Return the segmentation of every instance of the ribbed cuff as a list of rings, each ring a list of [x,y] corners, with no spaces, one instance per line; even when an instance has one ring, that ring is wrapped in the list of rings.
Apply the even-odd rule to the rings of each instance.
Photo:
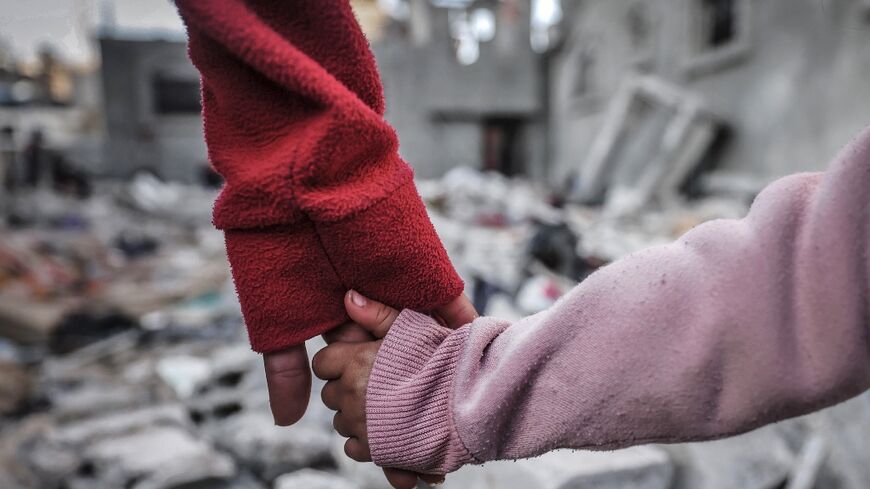
[[[459,356],[468,334],[468,327],[453,330],[441,326],[432,318],[406,309],[399,315],[379,349],[369,381],[366,399],[366,410],[369,442],[373,460],[378,466],[400,468],[426,474],[445,474],[475,460],[461,442],[452,420],[451,403],[451,390]]]

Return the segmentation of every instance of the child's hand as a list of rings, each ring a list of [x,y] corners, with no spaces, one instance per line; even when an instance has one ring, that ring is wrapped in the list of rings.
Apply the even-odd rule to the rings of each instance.
[[[321,396],[325,406],[337,411],[333,423],[335,430],[341,435],[349,438],[345,445],[345,452],[350,458],[362,462],[372,461],[368,442],[365,409],[365,400],[368,381],[376,355],[382,341],[398,315],[398,311],[378,302],[368,299],[353,290],[345,295],[345,306],[351,319],[372,335],[372,341],[350,342],[334,342],[316,354],[312,362],[313,372],[320,378],[328,381],[322,390]],[[384,472],[389,482],[395,487],[401,489],[414,487],[418,476],[426,482],[435,483],[442,481],[444,477],[418,474],[396,469],[385,468]]]
[[[352,343],[336,342],[329,345],[316,354],[312,362],[313,372],[320,378],[328,381],[322,390],[321,396],[325,406],[337,411],[333,424],[336,431],[341,435],[349,438],[345,446],[345,453],[356,461],[371,461],[367,438],[365,411],[365,397],[368,380],[377,352],[383,338],[398,315],[397,311],[384,305],[373,302],[351,290],[347,295],[346,302],[350,302],[347,308],[351,319],[373,335],[373,341]]]

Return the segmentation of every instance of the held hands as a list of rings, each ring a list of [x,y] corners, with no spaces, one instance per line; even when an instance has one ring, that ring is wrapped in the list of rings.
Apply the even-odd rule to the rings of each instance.
[[[311,375],[305,345],[301,344],[281,351],[264,354],[264,363],[271,408],[276,426],[289,426],[297,422],[306,411],[310,395],[311,385]],[[477,318],[477,313],[466,296],[461,295],[449,303],[433,311],[435,316],[448,327],[457,328],[472,321]],[[347,323],[324,334],[324,339],[329,343],[337,341],[353,342],[362,341],[369,341],[373,338],[366,330],[353,323]],[[349,293],[345,298],[345,304],[348,305]]]
[[[345,452],[349,457],[361,462],[371,461],[367,435],[365,413],[365,396],[369,378],[377,352],[382,341],[398,315],[397,311],[384,305],[368,300],[352,290],[346,298],[347,313],[353,321],[372,335],[373,341],[352,343],[344,342],[332,343],[316,354],[312,362],[313,371],[317,377],[327,381],[321,392],[321,398],[326,406],[336,411],[333,424],[335,429],[340,435],[349,438],[345,445]]]
[[[316,354],[311,363],[316,377],[327,381],[320,394],[325,406],[337,411],[332,425],[340,435],[348,438],[344,448],[349,457],[360,462],[368,462],[372,460],[368,441],[365,408],[365,396],[369,378],[377,352],[384,338],[398,315],[396,310],[366,298],[354,291],[349,291],[345,297],[345,307],[352,322],[333,332],[343,338],[337,341],[327,337],[329,345]],[[389,482],[397,489],[415,488],[418,474],[401,470],[385,468],[384,473]],[[419,475],[425,482],[439,483],[443,478],[433,476]],[[364,333],[352,340],[347,339],[347,329]]]
[[[349,291],[345,297],[345,307],[352,322],[335,329],[324,336],[329,345],[315,355],[312,362],[313,372],[320,378],[328,381],[322,391],[321,396],[325,406],[337,411],[333,423],[335,430],[348,439],[345,445],[345,452],[350,458],[362,462],[372,461],[368,442],[365,409],[365,399],[368,380],[380,345],[399,313],[394,309],[365,297],[354,291]],[[462,296],[435,312],[438,319],[449,326],[457,327],[472,321],[477,315],[467,298]],[[398,489],[410,489],[416,486],[417,477],[429,483],[442,482],[443,477],[417,474],[402,470],[385,468],[384,473],[391,485]]]

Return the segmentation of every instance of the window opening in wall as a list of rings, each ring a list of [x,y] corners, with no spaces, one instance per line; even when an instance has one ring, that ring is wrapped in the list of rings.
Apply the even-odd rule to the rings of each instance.
[[[584,43],[580,48],[577,60],[577,65],[572,92],[575,97],[583,97],[592,93],[594,88],[594,73],[597,61],[594,47],[589,43]]]
[[[630,5],[624,17],[624,27],[627,33],[632,51],[632,64],[637,68],[646,71],[650,70],[654,62],[656,50],[656,35],[654,22],[650,6],[643,1],[638,1]]]
[[[738,16],[736,0],[700,0],[702,39],[704,48],[711,49],[715,49],[726,45],[734,41],[738,34],[737,29]]]
[[[646,5],[642,3],[635,3],[629,10],[626,18],[628,30],[631,40],[632,47],[636,49],[641,49],[645,48],[651,37],[651,29],[648,9]]]
[[[197,114],[201,112],[200,88],[198,80],[185,78],[159,73],[152,78],[152,83],[154,98],[154,109],[156,113],[169,115],[180,114]]]
[[[685,67],[688,75],[697,75],[719,70],[745,58],[751,51],[752,0],[686,0],[687,10],[688,37],[687,56]]]
[[[515,117],[496,117],[483,120],[483,170],[490,171],[496,171],[507,176],[521,175],[525,173],[524,159],[526,155],[522,136],[523,120]]]

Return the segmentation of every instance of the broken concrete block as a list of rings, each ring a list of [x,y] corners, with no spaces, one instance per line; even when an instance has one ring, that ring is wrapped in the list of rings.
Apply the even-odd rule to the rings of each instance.
[[[669,448],[680,461],[680,472],[679,488],[729,489],[738,487],[742,489],[771,489],[780,486],[787,478],[795,462],[795,454],[788,447],[782,435],[778,433],[774,425],[741,436],[710,442],[686,444]]]
[[[156,371],[162,380],[171,387],[180,399],[186,399],[192,396],[198,386],[210,377],[211,371],[210,363],[204,358],[188,355],[178,355],[163,358],[158,361],[156,365]]]
[[[236,466],[232,459],[216,450],[207,442],[194,436],[184,429],[173,427],[158,427],[102,440],[90,446],[84,451],[85,469],[98,481],[132,489],[166,489],[193,483],[232,478],[236,473]]]
[[[344,452],[344,446],[346,439],[335,433],[331,433],[331,437],[332,455],[338,467],[340,475],[346,479],[351,480],[362,489],[391,489],[392,486],[388,483],[384,475],[383,470],[372,463],[361,463],[349,458]],[[464,486],[470,488],[475,486]]]
[[[273,486],[274,489],[360,489],[359,486],[348,480],[335,474],[318,470],[310,469],[303,469],[298,471],[280,476],[275,482]]]
[[[674,467],[667,453],[657,447],[645,446],[610,452],[557,450],[538,457],[513,462],[503,461],[476,466],[465,467],[447,477],[444,489],[456,489],[470,487],[485,489],[516,489],[532,487],[546,489],[669,489],[673,477]]]
[[[827,451],[824,463],[824,469],[837,479],[838,486],[851,489],[861,489],[870,487],[870,466],[867,462],[870,458],[870,397],[869,393],[801,419],[813,430],[810,439],[817,437],[824,440]],[[823,487],[821,482],[815,487]]]
[[[59,392],[53,399],[54,411],[60,419],[73,419],[89,417],[101,413],[140,406],[152,403],[153,399],[150,391],[142,386],[133,386],[125,384],[98,384],[94,383],[85,385],[79,388],[64,392]]]
[[[44,436],[37,436],[29,439],[18,446],[18,460],[24,462],[40,482],[40,487],[50,488],[61,487],[63,482],[75,474],[80,466],[80,457],[73,447],[55,443],[49,440]]]
[[[177,395],[184,399],[192,415],[199,424],[220,423],[223,419],[243,411],[268,409],[268,397],[261,357],[245,346],[235,345],[215,349],[205,356],[177,355],[161,359],[157,366],[158,373],[165,382],[172,386]]]
[[[280,475],[302,468],[332,463],[329,430],[319,425],[312,425],[304,421],[291,427],[277,427],[269,411],[247,411],[228,418],[215,428],[214,437],[217,444],[256,473],[264,480],[273,480]]]
[[[74,306],[70,301],[36,302],[16,297],[0,295],[0,336],[11,339],[22,344],[44,344],[48,342],[54,330],[64,317]]]
[[[29,374],[18,364],[0,361],[0,416],[10,414],[16,411],[29,396],[31,389],[31,379]]]
[[[82,446],[110,437],[115,437],[152,426],[166,426],[189,427],[190,421],[186,409],[180,405],[158,405],[135,410],[122,411],[66,424],[57,428],[51,436],[52,439],[64,444],[76,446]]]

